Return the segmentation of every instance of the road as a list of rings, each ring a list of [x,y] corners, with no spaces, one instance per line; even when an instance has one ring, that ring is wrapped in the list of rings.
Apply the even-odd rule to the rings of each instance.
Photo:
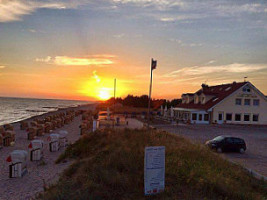
[[[240,137],[244,139],[247,145],[247,150],[244,154],[236,153],[225,153],[221,154],[221,156],[244,166],[249,169],[251,169],[267,177],[267,126],[252,126],[230,125],[169,125],[154,125],[153,126],[175,134],[181,135],[187,138],[196,143],[200,143],[204,144],[208,140],[220,135],[228,135]]]

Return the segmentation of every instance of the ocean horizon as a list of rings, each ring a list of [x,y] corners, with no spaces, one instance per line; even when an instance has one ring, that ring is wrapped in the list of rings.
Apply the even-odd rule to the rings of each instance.
[[[56,99],[47,99],[31,98],[9,97],[0,97],[0,125],[17,122],[23,120],[28,119],[28,118],[40,115],[53,111],[57,111],[59,109],[71,107],[76,107],[80,105],[91,104],[95,102],[91,101],[70,100]]]

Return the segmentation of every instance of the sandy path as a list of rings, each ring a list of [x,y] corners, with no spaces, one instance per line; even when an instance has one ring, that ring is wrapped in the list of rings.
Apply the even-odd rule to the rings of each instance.
[[[50,152],[48,148],[48,143],[47,138],[49,133],[42,137],[38,137],[38,139],[42,139],[45,143],[44,148],[44,157],[45,165],[38,165],[38,162],[33,162],[29,160],[29,153],[27,163],[28,169],[28,173],[24,177],[20,178],[9,178],[9,163],[6,162],[6,159],[11,151],[16,150],[28,150],[28,145],[30,141],[27,140],[27,132],[19,130],[19,124],[15,122],[14,126],[16,134],[16,143],[14,147],[5,147],[0,150],[0,200],[7,200],[5,199],[14,200],[20,199],[23,200],[30,199],[36,195],[36,193],[43,191],[44,180],[48,184],[55,182],[58,178],[60,173],[72,163],[70,162],[58,164],[54,164],[55,161],[62,152],[64,152],[64,148],[62,148],[57,152]],[[57,132],[60,130],[67,130],[69,133],[67,137],[70,142],[74,142],[79,139],[80,135],[79,125],[81,124],[81,116],[77,116],[73,121],[73,122],[59,129],[57,129],[53,132]],[[88,106],[89,110],[94,108],[92,106]]]

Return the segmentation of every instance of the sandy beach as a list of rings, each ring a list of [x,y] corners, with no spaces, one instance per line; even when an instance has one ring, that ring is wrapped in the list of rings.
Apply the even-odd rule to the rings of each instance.
[[[28,146],[30,142],[27,138],[27,132],[23,130],[20,130],[20,126],[19,122],[17,122],[12,124],[16,133],[16,142],[14,146],[10,147],[4,147],[0,151],[0,199],[3,200],[9,199],[16,200],[24,200],[31,199],[38,193],[43,191],[45,186],[49,186],[49,184],[53,183],[59,178],[59,174],[71,164],[71,162],[60,163],[56,165],[55,161],[62,152],[64,152],[64,148],[62,148],[57,152],[50,152],[47,139],[49,135],[48,133],[41,137],[36,138],[44,141],[44,155],[43,162],[37,161],[31,162],[28,155],[27,163],[28,173],[21,178],[9,178],[9,164],[6,159],[10,153],[14,150],[24,150],[28,151]],[[72,143],[79,139],[80,135],[80,131],[79,126],[81,123],[81,115],[76,117],[70,124],[65,125],[61,128],[59,128],[52,132],[56,133],[61,130],[65,130],[68,131],[67,140]],[[37,118],[43,118],[48,115],[55,114],[69,110],[83,110],[87,109],[91,110],[95,109],[95,104],[85,105],[73,108],[69,108],[63,109],[49,113],[38,116],[33,117],[23,121],[31,121]]]

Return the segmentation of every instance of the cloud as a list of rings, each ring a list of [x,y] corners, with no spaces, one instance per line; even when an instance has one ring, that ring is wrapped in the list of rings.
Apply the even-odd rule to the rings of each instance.
[[[180,69],[164,75],[164,77],[168,77],[187,76],[196,76],[219,73],[237,73],[235,74],[242,73],[247,73],[262,70],[267,69],[267,65],[250,64],[246,64],[234,63],[232,64],[227,65],[209,66],[200,66],[188,67]]]
[[[203,19],[209,17],[224,17],[237,16],[243,14],[263,14],[267,12],[267,7],[264,2],[254,3],[250,3],[239,1],[230,1],[226,0],[218,1],[204,1],[182,0],[100,0],[80,0],[78,1],[66,0],[0,0],[0,22],[21,21],[23,16],[31,14],[39,9],[45,8],[48,9],[79,9],[83,4],[83,9],[86,9],[86,5],[91,8],[97,9],[100,8],[106,12],[110,11],[110,8],[118,10],[121,9],[125,10],[129,9],[133,12],[127,12],[127,16],[131,15],[136,17],[136,12],[138,12],[140,17],[151,17],[159,21],[168,23],[169,22]]]
[[[29,29],[28,31],[32,33],[35,33],[38,32],[34,29]]]
[[[35,61],[38,62],[46,62],[47,63],[51,61],[52,59],[52,57],[50,56],[45,57],[47,58],[36,58]]]
[[[0,0],[0,22],[3,22],[18,21],[22,20],[22,16],[31,14],[37,10],[38,9],[44,8],[51,9],[63,9],[76,8],[80,5],[84,4],[86,2],[82,1],[81,2],[59,1],[48,1],[42,0],[44,1],[24,0]]]
[[[0,65],[0,69],[3,69],[7,66]]]
[[[204,45],[201,43],[186,43],[181,40],[177,39],[169,39],[169,41],[177,43],[181,46],[184,47],[188,46],[191,47],[199,47]]]
[[[76,57],[61,56],[57,56],[53,58],[49,56],[48,56],[45,58],[36,58],[35,61],[38,62],[43,62],[45,63],[58,65],[65,66],[81,66],[100,65],[109,65],[114,63],[114,61],[112,59],[111,61],[112,55],[96,55],[94,56],[82,58]]]
[[[123,32],[122,34],[117,34],[112,36],[115,38],[119,38],[117,39],[125,37],[125,34]]]
[[[153,6],[161,10],[176,6],[182,7],[186,6],[186,1],[180,0],[111,0],[115,3],[126,4],[133,4],[138,6],[145,7]]]
[[[211,60],[209,61],[205,64],[210,65],[216,63],[216,61],[215,60]]]
[[[109,59],[101,58],[76,58],[64,56],[56,56],[54,60],[54,63],[57,65],[75,65],[79,66],[96,65],[106,65],[111,64],[114,62]]]
[[[151,18],[155,20],[159,21],[163,23],[172,23],[176,22],[183,23],[191,23],[195,21],[209,19],[224,18],[232,20],[241,20],[246,19],[250,16],[252,16],[251,20],[254,24],[254,18],[253,16],[257,15],[259,19],[265,19],[264,15],[267,11],[267,6],[265,2],[252,3],[248,3],[248,1],[228,1],[230,0],[212,1],[207,0],[205,1],[183,0],[112,0],[120,9],[120,3],[122,8],[127,7],[124,5],[128,4],[129,7],[139,13],[139,17],[140,16],[147,18]]]

